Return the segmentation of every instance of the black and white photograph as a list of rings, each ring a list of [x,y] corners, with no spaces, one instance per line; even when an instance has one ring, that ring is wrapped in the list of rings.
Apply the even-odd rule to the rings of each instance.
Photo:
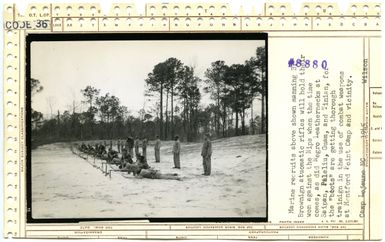
[[[28,171],[30,175],[28,208],[32,219],[123,219],[182,218],[209,218],[227,221],[255,218],[267,220],[267,38],[258,34],[236,34],[237,38],[213,38],[195,37],[151,38],[132,38],[127,33],[123,39],[94,38],[90,39],[38,38],[30,42],[29,51],[28,94],[30,99],[29,114],[29,148]]]

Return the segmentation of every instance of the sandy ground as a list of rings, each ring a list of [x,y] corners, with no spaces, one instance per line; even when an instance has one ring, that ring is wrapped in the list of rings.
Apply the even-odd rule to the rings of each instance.
[[[120,172],[113,172],[111,179],[100,171],[101,161],[95,160],[91,157],[85,160],[73,154],[68,143],[59,143],[42,146],[32,151],[32,218],[79,218],[154,217],[266,217],[266,162],[265,135],[252,135],[222,139],[213,141],[212,172],[211,176],[202,176],[203,171],[202,162],[200,155],[201,143],[182,143],[181,164],[182,170],[172,169],[173,165],[171,149],[171,142],[163,142],[161,150],[161,163],[154,163],[153,146],[147,147],[149,165],[159,170],[163,173],[178,173],[183,181],[171,180],[140,179]]]

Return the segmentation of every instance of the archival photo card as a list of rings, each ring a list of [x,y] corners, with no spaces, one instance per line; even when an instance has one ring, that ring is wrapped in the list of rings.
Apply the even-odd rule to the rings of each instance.
[[[3,161],[3,236],[8,238],[63,239],[246,240],[324,240],[337,241],[360,240],[380,240],[382,236],[382,189],[379,185],[383,175],[382,148],[382,75],[381,2],[356,2],[343,5],[327,2],[286,3],[269,1],[252,4],[190,1],[181,3],[140,1],[140,3],[60,3],[4,4],[2,13],[4,26],[3,43]]]
[[[152,221],[235,221],[267,221],[267,38],[266,34],[200,34],[139,34],[91,35],[28,35],[27,40],[27,133],[28,151],[27,171],[28,221],[33,222],[80,220],[146,219]]]

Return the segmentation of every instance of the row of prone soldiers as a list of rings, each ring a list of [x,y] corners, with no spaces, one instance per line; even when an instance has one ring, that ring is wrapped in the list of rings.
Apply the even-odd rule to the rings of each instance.
[[[99,143],[92,145],[89,144],[87,145],[83,143],[80,145],[79,150],[85,153],[101,159],[105,160],[109,163],[116,164],[120,164],[124,159],[124,161],[129,163],[133,163],[132,157],[126,154],[128,153],[124,151],[121,157],[119,157],[119,152],[116,152],[118,151],[112,149],[112,146],[109,147],[108,150],[105,144]],[[138,160],[139,156],[137,156]]]
[[[123,148],[121,157],[119,157],[119,152],[113,150],[111,145],[107,152],[106,145],[101,144],[89,145],[82,143],[79,148],[80,151],[98,158],[105,160],[110,164],[117,165],[121,171],[127,171],[129,175],[131,173],[135,176],[144,178],[157,179],[164,179],[181,180],[177,173],[169,174],[163,174],[158,170],[153,169],[149,166],[145,157],[139,153],[137,153],[136,158],[136,162],[134,162],[131,155],[127,152],[126,148]]]
[[[101,143],[93,145],[95,146],[82,144],[83,148],[91,149],[99,158],[103,158],[103,155],[107,159],[111,161],[118,156],[119,153],[122,153],[122,159],[130,160],[134,157],[144,156],[147,161],[147,153],[148,139],[144,137],[141,141],[137,136],[134,141],[133,137],[128,137],[126,141],[120,140],[116,141],[117,147],[117,151],[112,149],[113,145],[111,140],[107,151],[107,142],[105,141]],[[158,135],[156,138],[154,146],[155,162],[160,163],[160,154],[161,142]],[[141,148],[142,154],[140,151]]]
[[[118,140],[117,145],[118,151],[112,150],[112,141],[110,141],[110,146],[107,152],[106,147],[106,141],[103,146],[103,144],[99,144],[95,146],[96,153],[95,151],[96,156],[101,157],[106,156],[106,159],[111,163],[115,163],[119,162],[123,164],[127,163],[131,164],[133,163],[132,158],[136,157],[138,161],[142,155],[145,162],[147,163],[147,151],[148,141],[146,137],[141,140],[136,136],[135,141],[132,137],[128,137],[126,141],[122,141]],[[203,168],[204,172],[202,175],[211,175],[211,163],[212,147],[209,134],[205,134],[204,141],[202,148],[201,154],[203,161]],[[179,136],[175,136],[173,145],[172,150],[173,154],[174,168],[179,169],[181,168],[180,161],[181,147],[179,139]],[[155,162],[160,162],[160,152],[161,142],[158,135],[156,138],[154,146]],[[118,153],[122,153],[120,160],[119,161]],[[142,150],[141,154],[139,150],[141,146]]]

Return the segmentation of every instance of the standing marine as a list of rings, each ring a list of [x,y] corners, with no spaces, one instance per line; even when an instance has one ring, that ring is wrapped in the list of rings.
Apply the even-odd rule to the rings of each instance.
[[[134,143],[135,153],[135,157],[139,157],[140,155],[139,148],[139,144],[140,142],[138,136],[136,136]]]
[[[128,152],[131,157],[134,157],[134,150],[133,152],[134,146],[134,139],[130,136],[129,136],[126,141],[126,148]]]
[[[144,138],[142,141],[142,156],[143,156],[146,161],[147,159],[147,145],[148,143],[147,138]]]
[[[161,142],[158,135],[157,134],[155,143],[154,148],[155,158],[155,162],[159,163],[160,161],[160,152]]]
[[[175,136],[174,140],[175,140],[173,147],[173,154],[174,164],[174,168],[180,169],[180,149],[181,149],[179,140],[179,136]]]
[[[201,175],[204,175],[209,176],[211,173],[211,161],[212,149],[212,145],[210,139],[209,134],[206,134],[204,140],[205,138],[205,140],[202,147],[201,155],[203,159],[203,167],[204,173]]]

